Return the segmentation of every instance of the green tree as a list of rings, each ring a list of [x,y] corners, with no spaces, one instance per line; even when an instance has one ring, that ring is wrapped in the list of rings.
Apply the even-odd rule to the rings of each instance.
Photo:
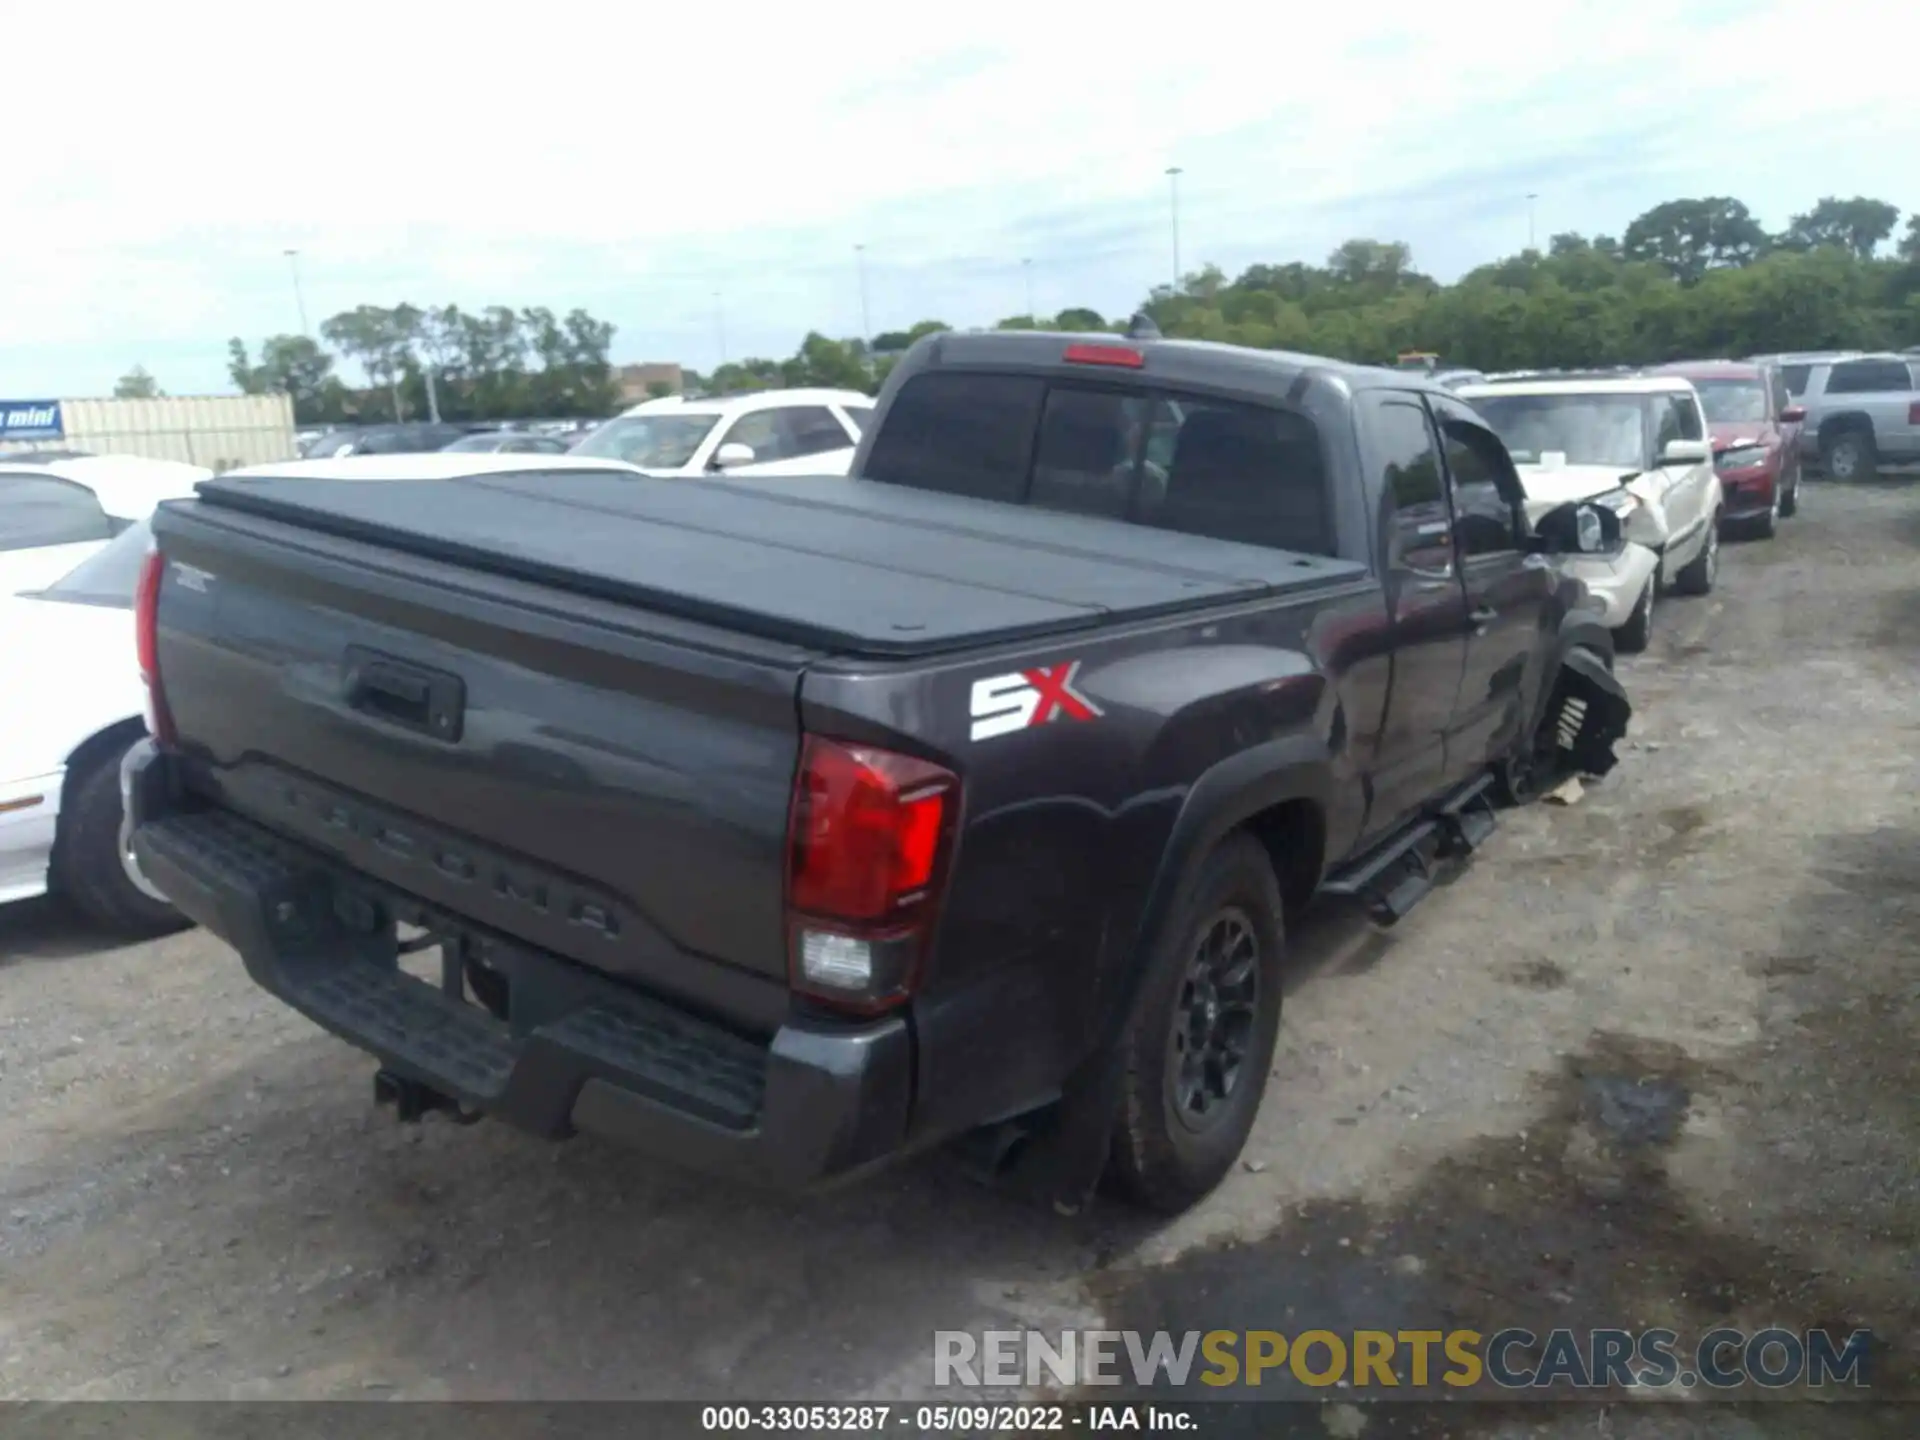
[[[229,375],[237,389],[246,394],[287,393],[292,400],[297,422],[320,423],[344,419],[356,412],[346,387],[333,375],[333,358],[308,336],[283,334],[269,337],[261,343],[259,364],[252,364],[245,343],[236,337],[229,342]]]
[[[1898,244],[1897,251],[1900,258],[1912,264],[1920,264],[1920,212],[1909,216],[1905,232]]]
[[[1806,250],[1826,246],[1845,248],[1862,260],[1869,260],[1893,233],[1900,214],[1898,207],[1883,201],[1857,196],[1850,199],[1824,197],[1807,213],[1794,216],[1779,242],[1785,248]]]
[[[1768,245],[1768,236],[1743,203],[1728,196],[1667,201],[1638,216],[1628,227],[1623,238],[1623,250],[1629,258],[1652,261],[1665,266],[1674,277],[1690,284],[1711,268],[1751,263]]]
[[[116,382],[113,393],[115,398],[128,399],[146,399],[159,398],[164,394],[153,377],[144,367],[136,365]]]

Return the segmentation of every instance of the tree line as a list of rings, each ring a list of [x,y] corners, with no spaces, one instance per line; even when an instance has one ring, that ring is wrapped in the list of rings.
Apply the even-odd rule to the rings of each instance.
[[[1437,352],[1449,364],[1488,370],[1609,365],[1822,348],[1895,348],[1920,344],[1920,212],[1910,216],[1894,244],[1900,209],[1876,199],[1828,197],[1770,234],[1736,198],[1710,197],[1663,202],[1636,218],[1620,236],[1563,233],[1444,285],[1417,270],[1408,244],[1361,239],[1344,242],[1323,263],[1254,264],[1232,280],[1211,264],[1151,293],[1141,307],[1166,334],[1383,364],[1408,351]],[[871,344],[810,334],[787,361],[755,359],[722,366],[707,381],[723,391],[781,385],[878,386],[896,356],[921,335],[950,327],[931,319],[909,329],[875,335]],[[1127,323],[1077,306],[1048,317],[1016,315],[997,322],[1002,329],[1105,330]]]
[[[1920,343],[1920,217],[1878,199],[1827,197],[1770,233],[1737,198],[1713,196],[1664,202],[1639,215],[1619,237],[1565,232],[1443,285],[1417,269],[1407,243],[1353,238],[1321,263],[1256,264],[1231,279],[1211,264],[1150,292],[1141,307],[1166,334],[1383,364],[1406,351],[1437,351],[1447,363],[1490,370],[1605,365],[1822,348],[1896,348]],[[583,311],[402,306],[364,305],[323,322],[320,342],[300,335],[271,335],[252,352],[239,338],[229,344],[229,374],[243,393],[288,392],[301,423],[425,416],[429,375],[444,419],[604,416],[618,403],[608,355],[615,328]],[[899,354],[922,335],[952,327],[930,319],[865,340],[808,333],[792,356],[727,362],[707,376],[685,371],[689,391],[715,393],[801,385],[876,390]],[[1072,306],[1051,316],[1006,316],[996,328],[1100,331],[1125,326],[1093,309]],[[136,366],[115,393],[159,395],[154,379]],[[356,389],[335,373],[338,359],[354,361],[371,383]]]
[[[616,327],[577,308],[559,317],[548,308],[492,306],[473,313],[452,305],[422,308],[403,303],[391,308],[365,304],[325,320],[319,328],[324,345],[305,335],[270,335],[253,351],[238,337],[228,342],[228,374],[242,394],[288,392],[300,423],[426,418],[434,409],[446,420],[593,417],[609,414],[618,397],[608,356]],[[354,362],[370,382],[363,388],[352,387],[335,372],[340,357]]]

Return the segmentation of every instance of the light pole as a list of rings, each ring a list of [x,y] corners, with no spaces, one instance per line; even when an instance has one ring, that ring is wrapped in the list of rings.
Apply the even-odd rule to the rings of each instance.
[[[871,369],[871,335],[869,313],[867,278],[864,260],[865,243],[857,243],[854,247],[859,288],[861,323],[861,335],[865,361]]]
[[[1181,283],[1179,202],[1179,178],[1183,171],[1180,166],[1170,166],[1164,171],[1169,180],[1173,270],[1173,290],[1177,294]]]
[[[295,248],[287,248],[283,252],[289,263],[293,287],[302,334],[311,340],[311,333],[305,308],[298,263],[299,251]]]
[[[1528,204],[1528,247],[1530,251],[1536,249],[1535,212],[1535,206],[1538,196],[1536,192],[1529,192],[1526,197]]]
[[[1023,258],[1021,262],[1025,291],[1026,314],[1029,320],[1037,320],[1034,303],[1031,267],[1032,263],[1030,258]]]

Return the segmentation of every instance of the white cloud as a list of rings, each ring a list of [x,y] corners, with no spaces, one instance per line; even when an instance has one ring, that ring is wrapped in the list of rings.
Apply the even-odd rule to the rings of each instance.
[[[665,10],[549,1],[534,11],[339,0],[319,10],[178,0],[160,8],[97,3],[41,12],[35,54],[85,56],[84,64],[27,63],[7,76],[10,113],[48,117],[10,147],[6,225],[0,225],[0,393],[100,391],[127,364],[169,356],[173,389],[219,385],[226,337],[295,328],[284,249],[298,247],[314,319],[360,302],[583,304],[620,324],[619,352],[713,360],[713,290],[724,290],[730,350],[785,348],[812,324],[848,333],[860,323],[852,244],[866,241],[873,324],[988,319],[1022,306],[1020,258],[1032,257],[1037,304],[1126,307],[1170,267],[1165,166],[1182,164],[1182,259],[1315,258],[1352,232],[1404,238],[1442,274],[1516,246],[1525,236],[1525,192],[1538,190],[1540,229],[1618,230],[1637,209],[1679,193],[1736,193],[1774,224],[1828,192],[1920,204],[1920,118],[1891,66],[1853,67],[1842,91],[1799,60],[1810,38],[1869,34],[1878,53],[1905,53],[1920,36],[1920,18],[1861,0],[1821,7],[1537,0],[1535,4],[1272,7],[1204,0],[1153,10],[1006,2],[932,8],[854,1],[828,10],[759,4]]]

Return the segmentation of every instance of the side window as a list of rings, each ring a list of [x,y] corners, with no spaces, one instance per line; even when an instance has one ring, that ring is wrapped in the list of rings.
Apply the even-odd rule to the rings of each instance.
[[[1679,430],[1679,438],[1691,440],[1704,439],[1706,434],[1698,403],[1691,395],[1676,395],[1673,399]]]
[[[1780,373],[1782,382],[1788,395],[1794,398],[1798,398],[1806,393],[1812,367],[1806,364],[1792,364],[1782,367]]]
[[[1469,414],[1454,413],[1466,407],[1436,404],[1445,446],[1447,467],[1451,477],[1456,547],[1463,558],[1512,552],[1517,548],[1514,509],[1503,496],[1499,476],[1510,463],[1498,438]]]
[[[719,439],[718,444],[739,443],[752,447],[756,463],[788,458],[791,452],[786,449],[778,410],[769,409],[751,412],[736,419]]]
[[[792,457],[801,457],[848,449],[853,443],[840,421],[827,408],[818,406],[795,406],[777,412],[785,433],[786,454]]]
[[[863,435],[870,428],[875,407],[868,405],[843,404],[840,408],[851,425],[856,436]]]
[[[1784,374],[1780,369],[1769,369],[1767,373],[1769,380],[1773,418],[1777,419],[1782,412],[1792,404],[1792,398],[1787,386]]]
[[[0,552],[44,546],[111,540],[116,530],[96,496],[87,488],[58,478],[27,475],[0,475]]]
[[[1906,365],[1896,360],[1859,360],[1834,364],[1825,394],[1858,394],[1907,390],[1911,381]]]
[[[1158,401],[1148,423],[1134,518],[1157,528],[1313,554],[1332,555],[1336,550],[1320,436],[1312,421],[1298,412],[1214,400],[1184,398]],[[1130,437],[1130,449],[1142,437]]]
[[[1045,390],[1043,382],[1031,376],[972,374],[960,371],[927,371],[910,378],[892,398],[887,421],[879,427],[862,472],[865,478],[946,493],[1016,503],[1022,500]]]
[[[1656,458],[1663,454],[1667,444],[1682,438],[1682,424],[1676,397],[1655,396],[1652,403],[1656,420],[1654,443],[1654,454]]]
[[[1382,494],[1391,502],[1389,562],[1393,565],[1440,574],[1451,571],[1453,558],[1452,521],[1443,485],[1440,459],[1426,411],[1415,401],[1394,399],[1381,402],[1374,414],[1374,436],[1380,462]]]
[[[1050,509],[1126,519],[1132,510],[1136,461],[1149,403],[1142,395],[1055,386],[1049,391],[1042,414],[1028,497],[1031,504]]]

